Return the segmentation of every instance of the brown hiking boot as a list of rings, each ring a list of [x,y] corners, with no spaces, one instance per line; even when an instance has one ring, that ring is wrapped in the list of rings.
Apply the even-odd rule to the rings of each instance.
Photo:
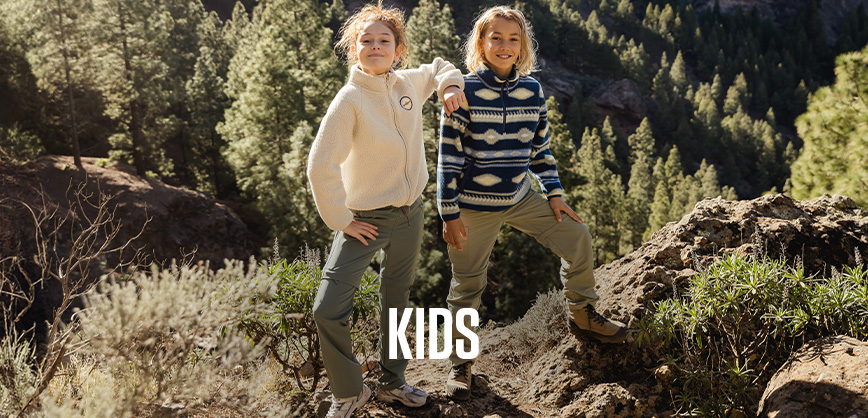
[[[620,322],[608,319],[597,313],[592,305],[589,304],[584,307],[579,308],[570,306],[570,316],[574,324],[585,334],[596,339],[601,342],[608,343],[619,343],[624,342],[628,339],[628,334],[626,326]]]
[[[472,376],[471,369],[472,362],[466,362],[457,366],[452,365],[446,384],[446,393],[448,397],[457,400],[470,400]]]

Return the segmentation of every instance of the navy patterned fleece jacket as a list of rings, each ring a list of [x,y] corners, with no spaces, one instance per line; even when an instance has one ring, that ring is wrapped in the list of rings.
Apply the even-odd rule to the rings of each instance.
[[[563,192],[558,175],[555,160],[549,149],[549,135],[546,104],[540,84],[531,76],[519,76],[514,69],[509,79],[502,79],[486,67],[477,73],[465,75],[465,93],[467,101],[449,116],[441,115],[441,129],[437,173],[438,186],[437,197],[440,216],[445,222],[459,218],[461,209],[493,212],[505,210],[518,203],[531,190],[528,170],[535,176],[547,198],[560,196]]]

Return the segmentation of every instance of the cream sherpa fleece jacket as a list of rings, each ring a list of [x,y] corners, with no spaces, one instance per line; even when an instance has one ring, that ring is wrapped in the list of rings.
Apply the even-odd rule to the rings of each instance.
[[[422,134],[422,106],[435,89],[441,98],[445,89],[453,85],[463,89],[464,81],[461,73],[452,64],[436,57],[432,64],[425,64],[416,69],[390,71],[377,77],[364,73],[357,64],[351,68],[349,81],[336,95],[322,121],[310,152],[307,173],[319,214],[330,229],[338,231],[345,229],[353,219],[352,210],[370,210],[390,206],[400,207],[412,204],[421,194],[428,180],[428,176]]]

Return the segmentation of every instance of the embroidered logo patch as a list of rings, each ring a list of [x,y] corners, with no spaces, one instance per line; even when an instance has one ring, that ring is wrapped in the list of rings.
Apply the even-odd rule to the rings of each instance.
[[[412,109],[413,103],[412,105],[412,101],[408,96],[404,96],[400,99],[400,103],[401,107],[408,111]]]

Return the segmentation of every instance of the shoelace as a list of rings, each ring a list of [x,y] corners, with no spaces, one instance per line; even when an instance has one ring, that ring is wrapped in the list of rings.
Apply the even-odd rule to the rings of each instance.
[[[454,368],[455,372],[456,378],[462,378],[467,377],[468,371],[467,363],[461,365]]]
[[[596,312],[593,306],[589,304],[585,308],[588,315],[589,319],[596,322],[601,325],[604,325],[607,321],[605,317]]]

